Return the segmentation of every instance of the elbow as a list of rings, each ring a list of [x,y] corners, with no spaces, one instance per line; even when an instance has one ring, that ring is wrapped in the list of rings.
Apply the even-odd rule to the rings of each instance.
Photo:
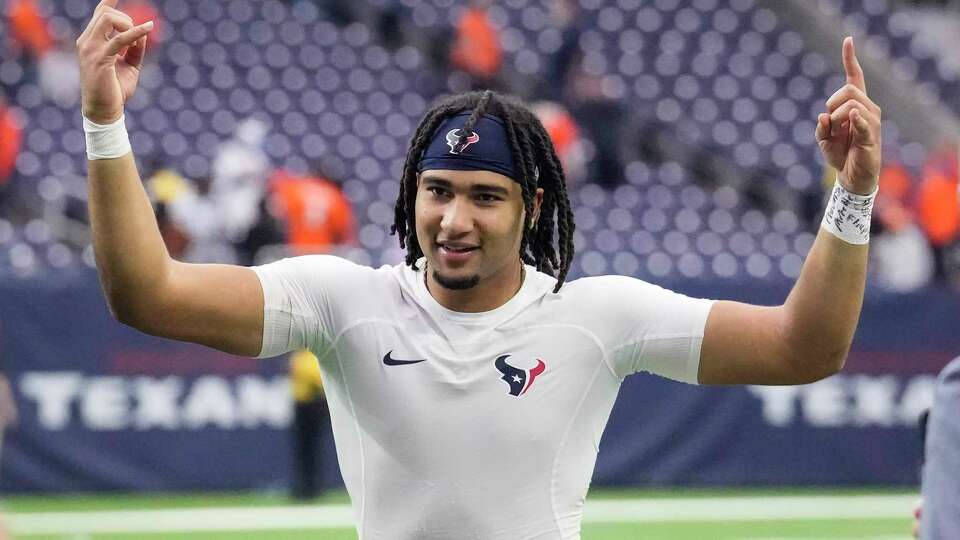
[[[843,370],[850,347],[846,347],[841,350],[825,351],[812,351],[808,350],[805,354],[795,355],[793,364],[795,368],[795,384],[808,384],[822,380],[837,374]]]
[[[134,311],[130,302],[125,300],[123,296],[115,293],[104,283],[103,288],[104,295],[109,312],[113,319],[123,324],[128,325],[131,320],[134,316]]]
[[[853,342],[853,335],[821,328],[819,325],[801,324],[794,318],[788,318],[781,336],[782,350],[789,361],[794,380],[792,384],[806,384],[825,379],[838,373],[843,369]]]
[[[123,302],[113,299],[108,298],[108,306],[112,317],[123,325],[138,329],[142,323],[142,317],[137,309],[130,302]]]
[[[835,375],[842,371],[846,360],[847,355],[845,351],[843,354],[826,355],[820,359],[813,374],[814,376],[810,382],[815,382]]]
[[[151,333],[151,327],[156,323],[157,315],[163,312],[162,306],[165,295],[165,289],[158,285],[159,280],[146,281],[142,279],[134,282],[107,279],[101,274],[101,285],[108,308],[113,319],[124,325],[146,333]]]
[[[111,315],[115,320],[124,325],[148,334],[152,334],[151,328],[153,323],[150,315],[154,310],[149,308],[142,302],[136,302],[125,299],[108,296],[107,301],[108,307]]]
[[[831,376],[840,373],[844,367],[850,350],[850,346],[847,346],[838,354],[832,357],[829,364],[831,371],[827,376]]]

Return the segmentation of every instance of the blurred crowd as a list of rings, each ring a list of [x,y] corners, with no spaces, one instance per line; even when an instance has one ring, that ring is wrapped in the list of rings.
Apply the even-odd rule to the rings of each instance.
[[[948,144],[929,153],[920,171],[916,173],[896,159],[896,151],[887,151],[880,179],[880,188],[874,212],[872,250],[874,267],[879,283],[886,288],[901,291],[909,291],[923,286],[934,280],[947,282],[955,289],[960,290],[960,212],[958,186],[958,148],[956,144]]]
[[[163,157],[147,156],[140,162],[141,173],[153,201],[162,233],[171,255],[182,260],[194,262],[224,262],[250,265],[282,256],[329,251],[356,244],[356,226],[352,209],[335,176],[324,175],[322,162],[314,171],[302,173],[272,168],[262,146],[269,127],[263,120],[251,117],[238,124],[233,138],[220,143],[209,176],[190,177],[164,163]],[[3,46],[26,72],[20,80],[37,82],[46,98],[64,106],[79,105],[79,75],[73,43],[76,36],[50,23],[36,0],[13,0],[6,5],[5,14],[9,35]],[[0,217],[17,213],[18,200],[7,200],[13,191],[5,188],[13,181],[23,136],[16,110],[0,93]],[[153,56],[166,39],[166,26],[159,10],[150,0],[124,0],[122,8],[137,24],[154,20],[154,29],[148,38],[147,48]]]

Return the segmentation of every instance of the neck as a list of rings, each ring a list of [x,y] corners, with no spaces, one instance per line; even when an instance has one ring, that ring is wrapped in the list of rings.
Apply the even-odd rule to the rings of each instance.
[[[429,265],[425,265],[425,283],[428,291],[431,295],[441,306],[452,311],[468,313],[478,313],[493,310],[505,304],[519,292],[525,277],[525,267],[518,258],[515,264],[511,264],[497,274],[483,279],[476,286],[463,290],[452,290],[441,286],[435,279]]]

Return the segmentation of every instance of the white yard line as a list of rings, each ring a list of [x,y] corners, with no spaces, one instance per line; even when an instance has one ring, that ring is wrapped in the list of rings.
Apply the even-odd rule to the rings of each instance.
[[[8,513],[13,533],[20,535],[48,535],[82,533],[125,533],[310,529],[352,528],[354,523],[349,505],[332,505],[259,507],[236,507],[152,510]],[[585,505],[584,522],[691,522],[756,521],[790,519],[861,519],[910,517],[916,497],[911,495],[867,495],[827,496],[769,496],[670,498],[658,499],[590,500]]]
[[[917,496],[905,495],[852,495],[848,496],[759,496],[727,497],[607,500],[587,501],[584,516],[586,522],[665,522],[688,521],[749,521],[795,519],[865,519],[889,517],[910,517]]]
[[[824,537],[820,536],[808,538],[794,536],[789,537],[750,537],[746,540],[852,540],[853,537],[849,536],[835,537]],[[901,535],[867,536],[857,536],[855,540],[910,540],[910,536],[906,534]]]

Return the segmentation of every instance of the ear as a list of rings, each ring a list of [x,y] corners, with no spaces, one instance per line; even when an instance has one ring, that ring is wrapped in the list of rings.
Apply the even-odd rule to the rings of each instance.
[[[539,217],[544,195],[544,191],[543,188],[537,188],[534,198],[534,206],[530,224],[530,229],[535,229]]]

